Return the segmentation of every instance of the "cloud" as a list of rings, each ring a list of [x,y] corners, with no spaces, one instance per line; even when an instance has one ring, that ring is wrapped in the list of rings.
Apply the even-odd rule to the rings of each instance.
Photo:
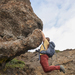
[[[34,11],[37,15],[43,22],[44,28],[43,26],[43,30],[46,36],[50,36],[48,37],[52,38],[50,39],[54,41],[56,45],[56,49],[62,50],[66,49],[75,48],[74,46],[75,42],[74,38],[75,39],[74,33],[75,35],[75,21],[74,23],[75,19],[75,0],[29,0],[31,1],[31,5],[32,5]]]
[[[74,37],[75,31],[75,18],[73,18],[67,21],[66,22],[65,24],[57,28],[55,27],[53,27],[50,29],[49,30],[45,29],[44,30],[45,35],[50,37],[51,40],[55,42],[56,46],[56,49],[61,50],[70,49],[74,49],[75,47],[75,35]]]

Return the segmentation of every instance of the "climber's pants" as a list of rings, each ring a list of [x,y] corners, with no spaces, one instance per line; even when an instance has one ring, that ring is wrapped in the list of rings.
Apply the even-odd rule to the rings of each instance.
[[[48,62],[48,58],[50,58],[45,54],[43,55],[41,55],[40,58],[40,64],[41,64],[44,71],[45,72],[47,73],[48,72],[55,70],[60,70],[60,66],[49,66]]]

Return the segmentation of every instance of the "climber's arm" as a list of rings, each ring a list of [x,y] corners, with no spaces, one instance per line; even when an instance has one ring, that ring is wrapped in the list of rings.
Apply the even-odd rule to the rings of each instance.
[[[40,52],[40,49],[39,49],[37,50],[36,51],[36,52]]]
[[[45,37],[44,33],[40,30],[42,34],[43,39],[43,43],[44,42],[46,38]]]

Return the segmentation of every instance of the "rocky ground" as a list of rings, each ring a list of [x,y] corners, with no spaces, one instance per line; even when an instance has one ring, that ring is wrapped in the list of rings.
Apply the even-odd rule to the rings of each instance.
[[[16,59],[20,60],[24,62],[25,62],[25,66],[21,69],[20,67],[16,67],[14,68],[8,67],[7,69],[0,71],[1,75],[75,75],[75,50],[69,49],[71,50],[67,50],[60,52],[57,53],[57,58],[55,54],[52,58],[49,59],[49,63],[50,65],[54,65],[59,64],[64,66],[66,71],[66,73],[65,74],[57,70],[56,72],[56,70],[49,73],[44,73],[44,72],[39,62],[40,62],[38,57],[38,53],[35,52],[33,53],[28,52],[19,56],[20,57],[16,57]]]

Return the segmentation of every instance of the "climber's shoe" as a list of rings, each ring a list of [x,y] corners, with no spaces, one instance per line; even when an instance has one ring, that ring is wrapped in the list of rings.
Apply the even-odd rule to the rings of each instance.
[[[65,69],[63,65],[60,65],[60,72],[61,70],[64,74],[65,73]]]

